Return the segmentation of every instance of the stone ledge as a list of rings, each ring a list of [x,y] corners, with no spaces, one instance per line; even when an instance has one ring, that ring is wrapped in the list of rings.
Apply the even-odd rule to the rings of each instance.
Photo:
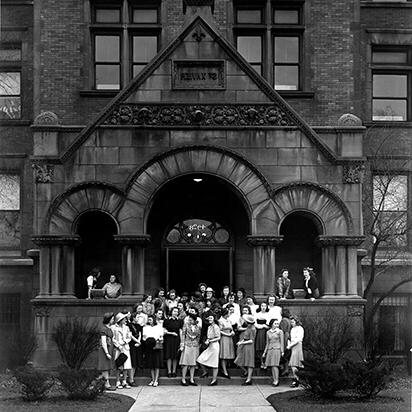
[[[33,261],[32,259],[24,258],[0,258],[0,266],[33,266]]]

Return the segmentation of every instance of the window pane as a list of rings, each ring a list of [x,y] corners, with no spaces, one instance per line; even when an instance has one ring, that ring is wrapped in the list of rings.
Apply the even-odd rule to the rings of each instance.
[[[375,99],[373,101],[373,120],[380,121],[407,121],[407,100]]]
[[[134,77],[141,72],[141,70],[147,65],[145,64],[134,64],[133,67],[133,77]]]
[[[274,15],[274,22],[277,24],[299,24],[299,11],[297,10],[275,10]]]
[[[299,37],[275,37],[275,43],[274,45],[275,49],[274,53],[275,57],[275,63],[299,63]]]
[[[255,71],[261,75],[262,75],[262,68],[261,64],[251,64],[251,65]]]
[[[21,98],[19,97],[0,97],[0,119],[20,119],[21,117]]]
[[[20,73],[18,72],[0,72],[0,95],[20,95]]]
[[[262,44],[260,36],[239,36],[237,39],[237,48],[240,54],[249,62],[262,62],[262,49],[261,44]]]
[[[407,97],[407,75],[383,74],[374,74],[373,77],[373,97]]]
[[[299,71],[297,66],[275,66],[275,90],[298,90],[299,84]]]
[[[385,175],[375,175],[373,179],[374,203],[374,210],[397,211],[405,211],[407,208],[407,175]]]
[[[157,9],[134,9],[133,12],[133,22],[136,23],[157,23],[158,21],[158,13]]]
[[[96,89],[102,90],[119,89],[120,87],[120,67],[117,65],[96,65]]]
[[[0,211],[0,248],[11,248],[9,247],[20,248],[20,211],[12,211]]]
[[[119,36],[95,36],[95,62],[118,62],[120,59],[120,40]]]
[[[133,62],[147,62],[151,60],[155,56],[157,52],[157,36],[133,36]]]
[[[378,52],[374,51],[373,54],[372,59],[373,63],[384,63],[403,64],[407,63],[407,53],[405,52]]]
[[[5,61],[20,61],[21,59],[21,50],[19,49],[13,49],[9,48],[11,49],[0,49],[0,60]]]
[[[6,174],[4,175],[0,175],[0,210],[20,210],[20,179],[19,175],[10,175]]]
[[[95,12],[95,21],[98,23],[119,23],[120,21],[120,10],[118,9],[96,9]]]
[[[260,9],[256,9],[254,10],[237,10],[237,22],[240,23],[245,23],[258,24],[262,22],[262,13]]]

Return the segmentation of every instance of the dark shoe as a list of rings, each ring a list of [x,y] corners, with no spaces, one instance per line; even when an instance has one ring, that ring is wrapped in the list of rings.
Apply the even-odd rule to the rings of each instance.
[[[172,377],[177,377],[177,374],[176,373],[172,373]]]
[[[189,380],[189,385],[192,386],[198,386],[197,383],[190,381]]]
[[[188,386],[190,385],[186,382],[181,381],[181,386]]]
[[[247,372],[243,372],[241,376],[243,377],[247,377]]]
[[[208,386],[217,386],[217,380],[213,381],[211,381]]]
[[[221,376],[227,379],[231,379],[230,375],[228,374],[226,374],[222,373]]]
[[[250,380],[251,381],[246,381],[242,383],[242,386],[251,386],[252,385],[252,381]]]
[[[171,373],[167,373],[167,377],[170,378],[172,377],[172,374]]]
[[[108,391],[116,391],[116,387],[108,386],[110,387],[105,387],[105,390]]]
[[[275,383],[274,381],[272,384],[272,386],[276,387],[279,386],[279,382]]]

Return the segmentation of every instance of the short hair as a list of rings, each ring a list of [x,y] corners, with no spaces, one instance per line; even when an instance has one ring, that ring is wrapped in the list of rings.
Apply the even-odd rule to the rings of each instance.
[[[234,307],[234,305],[230,303],[226,305],[225,309],[235,308]]]
[[[149,296],[153,297],[152,298],[154,297],[150,294],[144,294],[142,300],[143,302],[146,301]]]
[[[294,315],[290,317],[290,320],[295,320],[296,324],[296,325],[300,326],[301,324],[300,320],[299,319],[296,315]]]
[[[103,319],[103,324],[107,325],[114,316],[114,313],[112,312],[108,312],[104,314]]]
[[[206,286],[208,285],[203,282],[202,282],[198,284],[199,290],[201,286],[203,286],[208,287]]]
[[[280,271],[281,274],[283,274],[283,272],[288,271],[286,272],[290,271],[286,268],[282,268]]]
[[[241,287],[236,290],[236,294],[239,292],[241,292],[243,295],[244,298],[246,296],[246,292],[244,288],[242,287]]]
[[[258,309],[257,307],[256,312],[260,312],[262,311],[261,306],[263,304],[267,305],[266,306],[266,309],[264,313],[268,312],[269,311],[268,307],[268,303],[264,301],[260,303]]]
[[[188,317],[192,319],[193,319],[196,323],[198,319],[196,315],[194,314],[189,314]]]
[[[273,297],[275,300],[275,304],[278,300],[277,297],[275,297],[277,296],[272,294],[268,296],[267,301],[268,303],[269,301],[269,299]]]
[[[242,305],[241,311],[242,313],[244,309],[247,309],[248,310],[248,314],[250,315],[252,314],[251,309],[248,305],[244,305],[243,307]]]
[[[272,318],[269,322],[269,327],[272,327],[273,323],[276,321],[280,322],[279,321],[279,320],[275,318]]]
[[[153,320],[153,324],[154,326],[157,325],[156,317],[153,315],[149,315],[147,318],[147,324],[150,318],[151,319]]]
[[[173,293],[174,293],[177,298],[177,293],[175,289],[172,289],[168,291],[167,296],[169,298],[170,298],[170,294]]]
[[[232,297],[236,298],[236,296],[234,292],[230,292],[228,296],[228,297]]]
[[[92,268],[89,274],[90,275],[92,275],[96,274],[96,275],[101,272],[101,271],[99,267],[96,267]]]
[[[228,315],[230,313],[228,308],[226,307],[227,308],[223,308],[221,314],[222,317]]]
[[[290,313],[289,309],[285,308],[282,308],[282,317],[288,318],[290,317]]]

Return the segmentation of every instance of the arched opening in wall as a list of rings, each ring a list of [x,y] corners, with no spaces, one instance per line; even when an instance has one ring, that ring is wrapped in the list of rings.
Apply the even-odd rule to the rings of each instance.
[[[87,286],[86,279],[88,274],[95,266],[101,269],[101,275],[97,281],[96,288],[100,289],[108,282],[111,274],[117,274],[119,283],[121,280],[121,249],[118,243],[114,239],[114,235],[118,233],[117,225],[111,216],[106,213],[99,211],[89,211],[82,214],[76,222],[76,234],[80,235],[81,241],[75,250],[75,293],[78,298],[87,298]]]
[[[233,288],[243,286],[247,291],[253,292],[253,254],[246,242],[249,231],[249,218],[240,196],[230,184],[215,176],[204,174],[191,174],[176,178],[163,186],[155,196],[148,218],[147,229],[152,241],[146,252],[145,272],[146,290],[152,290],[160,286],[177,289],[179,293],[196,291],[199,282],[205,282],[219,293],[222,287],[227,284]]]
[[[287,216],[283,221],[280,228],[280,233],[284,238],[280,245],[276,249],[276,268],[278,272],[276,276],[280,276],[280,272],[282,268],[287,268],[294,289],[303,289],[304,285],[304,281],[302,271],[304,267],[312,267],[317,276],[319,285],[321,285],[322,264],[321,253],[321,249],[316,243],[316,237],[322,234],[322,227],[318,219],[311,214],[306,212],[293,212]]]

